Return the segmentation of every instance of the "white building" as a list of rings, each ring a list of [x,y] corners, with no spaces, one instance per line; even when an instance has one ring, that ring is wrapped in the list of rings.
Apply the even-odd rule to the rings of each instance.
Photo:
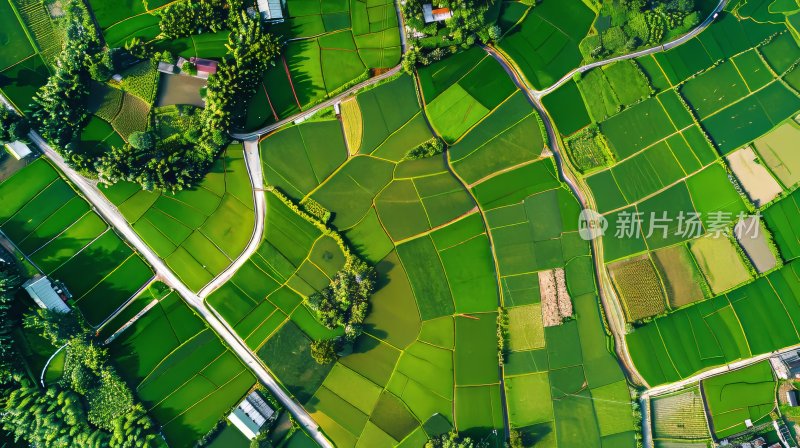
[[[13,142],[7,143],[4,146],[7,151],[17,160],[20,160],[31,154],[30,148],[24,143],[17,141]]]
[[[274,418],[275,412],[257,392],[252,392],[240,403],[228,417],[229,421],[241,431],[250,440],[254,439],[258,434],[265,423]]]
[[[441,8],[433,9],[432,4],[428,3],[423,5],[423,14],[425,23],[437,22],[446,20],[452,17],[452,11],[448,8]]]
[[[261,16],[263,20],[268,21],[282,22],[284,18],[282,9],[281,0],[257,0],[258,8]]]
[[[32,278],[23,284],[23,288],[27,291],[31,298],[42,308],[64,313],[70,312],[70,309],[54,289],[50,281],[46,276],[37,275]]]

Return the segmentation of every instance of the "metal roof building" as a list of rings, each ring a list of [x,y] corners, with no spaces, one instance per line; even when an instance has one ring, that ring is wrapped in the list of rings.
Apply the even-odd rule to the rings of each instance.
[[[55,291],[49,279],[45,276],[36,275],[31,279],[24,283],[23,287],[34,301],[42,308],[64,313],[70,312],[70,308],[66,304]]]
[[[263,20],[272,21],[276,21],[280,22],[284,20],[282,8],[281,0],[257,0],[258,8],[260,13]]]
[[[28,146],[24,143],[17,141],[13,142],[7,143],[4,146],[6,149],[15,159],[20,160],[25,157],[31,154],[31,151]]]
[[[257,392],[251,392],[237,407],[228,417],[228,418],[247,438],[251,440],[257,436],[260,430],[266,422],[273,418],[275,412]]]

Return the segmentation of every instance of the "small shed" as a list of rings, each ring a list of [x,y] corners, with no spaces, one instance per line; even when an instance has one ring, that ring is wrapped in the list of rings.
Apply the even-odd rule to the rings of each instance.
[[[229,421],[241,431],[248,439],[252,440],[257,436],[264,424],[275,416],[275,411],[270,407],[259,393],[254,391],[249,394],[233,411],[228,417]]]
[[[7,152],[13,156],[16,160],[20,160],[26,157],[31,154],[30,148],[24,143],[17,141],[13,142],[7,143],[4,146]]]
[[[39,307],[62,313],[67,313],[71,311],[70,309],[55,290],[52,284],[48,278],[38,274],[23,284],[23,288],[27,291],[30,296]]]
[[[432,4],[428,3],[423,5],[423,15],[425,23],[429,23],[443,21],[448,19],[453,16],[452,11],[448,8],[438,8],[434,9]]]
[[[793,390],[788,390],[786,393],[787,403],[792,407],[797,407],[800,402],[797,390],[791,389]]]

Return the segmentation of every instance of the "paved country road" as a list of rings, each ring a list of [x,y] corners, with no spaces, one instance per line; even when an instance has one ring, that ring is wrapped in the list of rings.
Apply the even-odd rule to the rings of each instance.
[[[283,390],[275,378],[261,363],[229,325],[207,306],[203,299],[215,289],[229,279],[260,244],[265,214],[265,197],[261,190],[262,174],[257,145],[253,148],[252,144],[245,146],[245,158],[253,189],[255,201],[256,223],[253,235],[243,254],[227,269],[202,290],[200,295],[193,293],[166,265],[148,245],[137,234],[115,206],[101,193],[95,184],[67,166],[62,156],[50,147],[37,132],[31,131],[29,135],[31,140],[76,187],[93,206],[94,210],[98,213],[112,226],[147,260],[161,280],[176,291],[226,343],[237,356],[276,397],[305,429],[319,445],[325,448],[333,448],[332,444],[324,435],[305,409]],[[0,94],[0,100],[8,108],[14,110],[13,106],[4,95]]]
[[[643,56],[665,51],[676,47],[687,42],[705,30],[716,18],[719,12],[721,12],[727,4],[728,0],[720,0],[718,4],[715,8],[706,18],[701,24],[682,36],[664,44],[630,53],[587,64],[572,70],[552,85],[542,90],[537,90],[531,89],[532,94],[539,99],[555,90],[563,84],[568,81],[577,73],[583,73],[589,70],[619,61],[637,58]]]

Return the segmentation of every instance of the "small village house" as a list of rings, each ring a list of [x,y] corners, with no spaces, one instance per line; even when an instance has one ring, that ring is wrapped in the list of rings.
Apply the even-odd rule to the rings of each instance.
[[[218,65],[217,61],[202,58],[192,57],[188,61],[195,66],[197,71],[197,76],[201,78],[207,78],[211,75],[217,72]]]
[[[428,3],[423,5],[423,14],[425,23],[440,22],[448,19],[452,17],[452,11],[448,8],[438,8],[434,9],[432,4]]]

